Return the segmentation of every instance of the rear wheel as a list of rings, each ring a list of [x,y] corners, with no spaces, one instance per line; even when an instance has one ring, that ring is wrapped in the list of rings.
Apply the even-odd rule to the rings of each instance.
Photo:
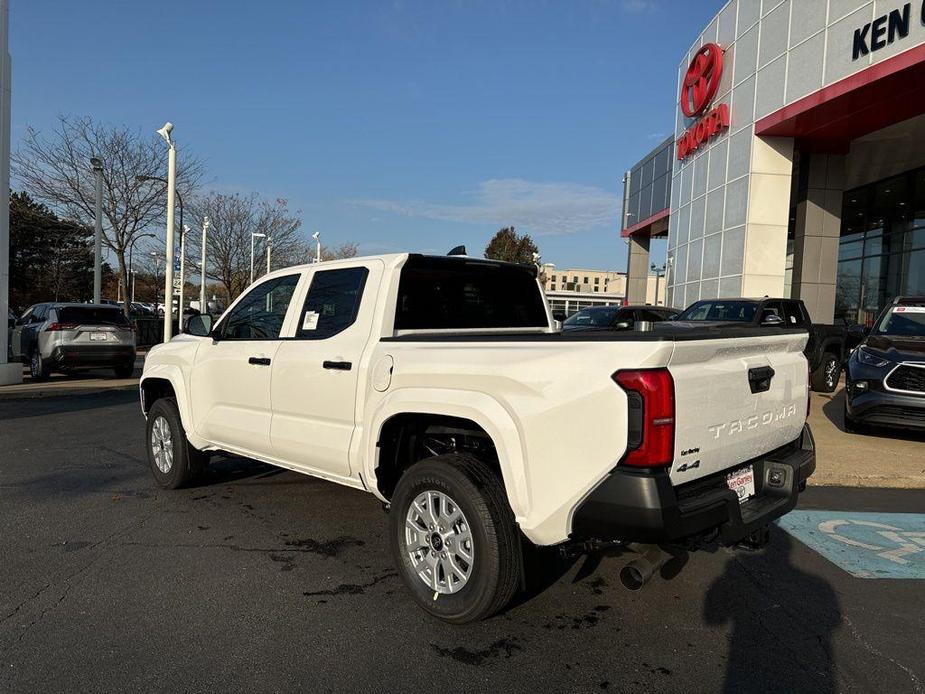
[[[30,376],[33,381],[44,381],[49,377],[50,370],[40,351],[36,348],[33,352],[30,358]]]
[[[389,520],[390,542],[394,560],[404,581],[418,604],[431,615],[451,623],[461,624],[487,618],[508,604],[518,587],[521,569],[519,537],[503,486],[494,471],[474,456],[456,453],[429,458],[414,465],[400,478],[392,500]]]
[[[821,362],[813,372],[811,377],[812,389],[817,392],[822,392],[829,393],[834,392],[838,384],[840,373],[840,369],[838,357],[834,354],[830,353],[825,353]]]
[[[175,489],[188,485],[203,474],[209,458],[208,454],[194,449],[188,442],[180,417],[176,402],[173,398],[162,398],[153,404],[148,413],[146,433],[147,452],[151,468],[158,485],[166,489]]]

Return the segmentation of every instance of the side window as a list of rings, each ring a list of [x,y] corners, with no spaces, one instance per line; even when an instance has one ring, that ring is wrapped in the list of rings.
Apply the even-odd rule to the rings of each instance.
[[[222,338],[232,340],[266,340],[279,338],[286,313],[294,291],[301,275],[294,274],[261,283],[249,291],[245,297],[238,303],[223,322],[222,331]]]
[[[785,320],[780,302],[768,302],[762,309],[760,319],[761,322],[765,321],[770,315],[775,315],[784,320]]]
[[[784,315],[783,317],[787,326],[800,326],[803,322],[803,317],[802,312],[800,309],[800,304],[796,302],[784,302]]]
[[[47,310],[47,305],[39,305],[33,310],[32,319],[34,321],[44,321],[46,316]]]
[[[667,313],[654,310],[647,309],[638,311],[639,316],[639,320],[653,322],[660,322],[666,320]]]
[[[368,269],[364,267],[347,268],[319,271],[315,273],[299,320],[296,336],[305,339],[325,339],[343,331],[355,322],[359,309],[365,284],[368,274]]]

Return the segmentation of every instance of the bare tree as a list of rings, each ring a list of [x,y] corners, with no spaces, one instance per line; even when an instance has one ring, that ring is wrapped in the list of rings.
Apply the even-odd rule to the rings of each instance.
[[[147,136],[136,129],[99,123],[88,117],[59,116],[57,128],[46,134],[29,127],[19,149],[11,158],[14,175],[34,198],[55,208],[64,216],[92,227],[95,216],[95,177],[90,160],[94,156],[103,160],[103,244],[115,254],[123,288],[128,286],[127,250],[135,237],[162,221],[166,199],[164,185],[137,180],[137,176],[166,176],[167,147],[155,133]],[[186,151],[178,154],[177,190],[185,200],[191,197],[201,177],[202,165]]]
[[[190,226],[195,228],[200,225],[204,216],[208,216],[210,221],[207,244],[206,277],[222,284],[230,302],[246,288],[250,278],[251,233],[260,233],[266,236],[255,240],[255,277],[265,270],[266,243],[271,243],[275,268],[308,261],[305,241],[298,233],[302,223],[299,211],[291,212],[285,200],[277,199],[271,202],[262,199],[255,193],[244,195],[212,192],[194,201],[190,206]],[[201,252],[201,236],[193,230],[187,240],[187,252],[196,259]]]
[[[347,242],[335,247],[322,246],[321,251],[321,256],[322,260],[326,260],[349,259],[357,256],[359,248],[357,242]]]

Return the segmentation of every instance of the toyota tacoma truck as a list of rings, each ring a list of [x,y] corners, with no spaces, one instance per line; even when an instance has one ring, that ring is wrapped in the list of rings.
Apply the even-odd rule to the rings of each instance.
[[[390,551],[407,588],[426,611],[451,623],[472,622],[502,609],[522,584],[525,547],[537,546],[592,547],[611,542],[632,546],[734,544],[765,535],[768,524],[793,508],[815,466],[814,442],[806,422],[808,395],[805,330],[728,329],[720,327],[666,331],[557,331],[534,267],[456,256],[400,254],[319,263],[272,272],[249,287],[212,326],[209,316],[194,316],[185,333],[149,351],[140,383],[141,405],[146,418],[147,453],[156,483],[167,489],[182,487],[202,472],[212,452],[225,451],[372,493],[387,506]]]

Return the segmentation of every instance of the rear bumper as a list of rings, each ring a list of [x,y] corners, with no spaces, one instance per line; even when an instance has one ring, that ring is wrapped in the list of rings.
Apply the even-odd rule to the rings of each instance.
[[[596,487],[577,509],[573,517],[572,538],[648,543],[674,542],[718,533],[720,543],[734,544],[794,508],[807,480],[815,470],[815,447],[810,429],[806,424],[800,438],[787,446],[745,463],[754,467],[756,495],[741,505],[735,493],[726,487],[725,480],[729,470],[674,488],[666,471],[651,473],[619,467]]]
[[[84,367],[115,366],[124,364],[130,361],[134,362],[137,350],[132,346],[121,345],[105,346],[95,345],[91,346],[79,345],[59,345],[54,348],[48,359],[54,366],[75,368]]]

